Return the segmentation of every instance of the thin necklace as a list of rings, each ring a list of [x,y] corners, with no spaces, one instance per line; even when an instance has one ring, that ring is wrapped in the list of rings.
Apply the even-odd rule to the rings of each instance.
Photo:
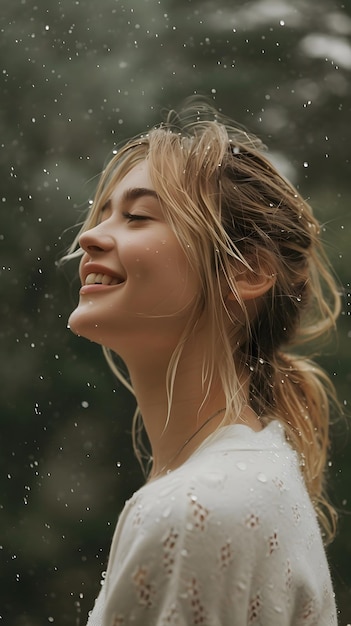
[[[189,438],[185,440],[185,441],[172,458],[155,474],[150,476],[149,479],[152,480],[156,478],[161,475],[164,471],[168,467],[178,458],[181,453],[185,448],[198,433],[213,419],[222,412],[226,410],[226,407],[225,407],[218,410],[207,419]],[[172,470],[168,470],[169,472]]]

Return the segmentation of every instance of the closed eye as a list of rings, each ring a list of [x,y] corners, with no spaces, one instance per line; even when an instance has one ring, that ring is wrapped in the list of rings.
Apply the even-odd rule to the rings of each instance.
[[[132,214],[128,212],[124,212],[123,215],[124,218],[129,222],[138,221],[142,221],[150,219],[150,217],[146,215]]]

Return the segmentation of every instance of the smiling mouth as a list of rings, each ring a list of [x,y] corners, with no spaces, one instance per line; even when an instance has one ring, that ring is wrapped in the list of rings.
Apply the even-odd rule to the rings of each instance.
[[[88,274],[85,280],[85,285],[99,284],[106,285],[116,285],[122,283],[123,281],[122,279],[110,276],[110,275],[99,273],[91,273],[89,274]]]

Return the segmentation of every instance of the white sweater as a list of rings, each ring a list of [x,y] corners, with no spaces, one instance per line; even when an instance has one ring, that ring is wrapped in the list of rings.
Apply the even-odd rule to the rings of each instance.
[[[258,433],[243,425],[226,426],[211,435],[183,465],[171,473],[145,485],[127,502],[121,515],[114,536],[105,580],[87,626],[120,626],[128,624],[136,626],[335,626],[337,622],[334,598],[329,571],[316,517],[301,475],[296,454],[286,442],[283,427],[276,421]]]

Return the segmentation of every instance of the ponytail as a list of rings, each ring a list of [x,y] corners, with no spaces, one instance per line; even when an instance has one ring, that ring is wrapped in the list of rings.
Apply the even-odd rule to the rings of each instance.
[[[336,400],[334,388],[327,374],[313,362],[303,357],[293,357],[287,354],[279,353],[276,358],[272,380],[275,410],[275,416],[284,424],[288,439],[293,447],[299,454],[301,470],[322,529],[323,538],[326,543],[330,542],[335,534],[337,518],[336,512],[329,502],[325,490],[325,470],[329,447],[329,421],[330,407]]]

